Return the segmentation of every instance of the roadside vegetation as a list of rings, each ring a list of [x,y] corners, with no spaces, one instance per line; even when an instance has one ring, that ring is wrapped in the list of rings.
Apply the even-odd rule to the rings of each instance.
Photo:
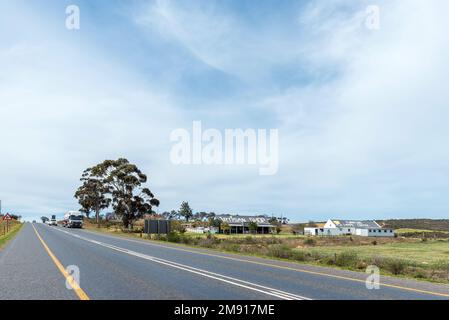
[[[10,221],[10,227],[9,232],[6,232],[6,227],[5,229],[6,222],[0,222],[0,249],[2,249],[6,244],[9,241],[17,234],[23,225],[23,224],[15,220],[11,220],[13,221]]]
[[[379,266],[382,274],[400,276],[436,282],[449,283],[449,232],[445,238],[426,238],[418,237],[374,238],[349,236],[339,237],[309,237],[284,233],[269,235],[250,235],[200,234],[183,232],[179,229],[167,235],[154,235],[148,236],[142,233],[143,220],[136,221],[134,230],[123,229],[119,223],[103,222],[100,229],[96,228],[94,223],[86,223],[86,228],[121,236],[134,237],[180,244],[223,251],[233,253],[285,260],[296,262],[333,267],[363,272],[369,264]],[[180,227],[175,224],[175,229]]]

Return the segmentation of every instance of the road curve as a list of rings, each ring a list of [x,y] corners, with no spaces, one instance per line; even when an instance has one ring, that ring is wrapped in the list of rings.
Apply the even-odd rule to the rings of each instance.
[[[131,300],[148,299],[152,300],[165,299],[183,300],[232,299],[247,300],[270,299],[295,300],[318,299],[449,299],[449,286],[385,277],[381,277],[381,287],[377,290],[367,290],[364,279],[366,275],[358,273],[250,257],[222,253],[136,239],[128,239],[81,230],[47,226],[42,224],[26,224],[18,235],[0,254],[0,299],[120,299]],[[64,270],[68,266],[75,266],[79,271],[80,286],[75,286],[69,273]],[[67,288],[66,282],[72,283],[75,290]]]

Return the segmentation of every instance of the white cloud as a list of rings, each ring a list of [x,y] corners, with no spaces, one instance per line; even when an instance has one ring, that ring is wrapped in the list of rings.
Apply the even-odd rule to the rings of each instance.
[[[431,215],[441,216],[447,203],[441,195],[449,192],[449,185],[437,177],[448,173],[449,152],[445,146],[449,130],[444,120],[449,116],[447,105],[449,94],[447,89],[449,64],[446,58],[449,47],[446,31],[449,27],[444,13],[449,5],[437,1],[379,2],[381,10],[381,30],[374,32],[365,28],[365,6],[359,2],[326,4],[318,1],[310,3],[298,17],[298,40],[290,34],[269,34],[255,31],[240,21],[235,21],[225,12],[216,11],[188,12],[170,2],[158,2],[157,10],[151,13],[152,22],[162,26],[200,59],[224,71],[251,80],[250,70],[245,62],[252,58],[251,67],[267,70],[276,66],[276,60],[306,66],[312,73],[331,68],[336,74],[325,81],[315,80],[305,84],[301,83],[277,94],[257,92],[253,105],[259,105],[262,110],[275,112],[282,139],[281,167],[279,176],[275,179],[245,176],[255,186],[250,193],[239,186],[220,194],[229,198],[233,195],[242,195],[233,208],[242,207],[242,203],[259,203],[275,194],[279,196],[270,207],[277,207],[301,218],[301,212],[310,213],[323,217],[333,213],[354,217],[362,215],[370,217],[388,216]],[[279,54],[284,48],[261,50],[270,44],[274,47],[279,43],[289,43],[288,54]],[[217,181],[222,181],[217,170],[214,174]]]
[[[92,43],[81,45],[60,34],[66,30],[50,31],[32,16],[25,17],[29,24],[39,26],[39,41],[33,41],[21,23],[6,22],[11,30],[18,29],[23,41],[8,40],[0,48],[0,107],[2,156],[0,171],[0,193],[8,205],[26,212],[64,211],[74,203],[71,197],[83,168],[101,160],[124,155],[137,162],[150,176],[150,185],[162,201],[162,210],[175,208],[183,200],[188,200],[195,210],[250,213],[288,213],[297,220],[318,220],[333,216],[359,218],[431,216],[440,218],[447,208],[449,153],[446,144],[449,130],[445,120],[448,116],[449,39],[445,33],[449,28],[445,13],[449,7],[445,2],[412,0],[405,2],[380,1],[381,30],[374,32],[364,28],[365,5],[357,1],[326,4],[314,0],[299,13],[296,20],[260,28],[209,2],[186,10],[180,3],[158,1],[137,17],[138,24],[186,48],[195,59],[224,73],[243,79],[245,94],[233,99],[233,91],[226,103],[214,101],[186,111],[184,102],[151,87],[151,80],[131,73],[123,66],[96,50]],[[281,148],[279,175],[272,177],[257,176],[257,168],[213,166],[174,166],[169,163],[169,131],[181,127],[190,128],[192,120],[201,120],[206,128],[242,127],[279,128]],[[280,66],[290,74],[308,72],[302,81],[290,81],[283,87],[274,73]]]
[[[91,46],[87,48],[62,27],[61,30],[44,29],[44,33],[37,33],[35,40],[29,39],[23,41],[19,36],[17,41],[0,47],[0,96],[1,142],[0,192],[5,211],[10,208],[24,215],[57,212],[64,212],[76,204],[73,198],[81,174],[84,169],[107,158],[129,157],[131,161],[139,161],[145,169],[155,168],[155,161],[166,158],[158,151],[167,141],[169,124],[177,123],[177,117],[169,98],[151,88],[150,84],[131,74]],[[23,23],[45,25],[41,15],[24,15],[8,25],[11,31],[24,29]]]

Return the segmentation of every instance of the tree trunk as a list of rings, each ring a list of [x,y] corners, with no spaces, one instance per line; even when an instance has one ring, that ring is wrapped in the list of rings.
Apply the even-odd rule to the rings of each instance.
[[[126,214],[124,214],[122,219],[123,223],[125,229],[128,229],[129,225],[129,220]]]
[[[96,210],[96,218],[97,228],[100,228],[100,223],[99,214],[100,212],[98,204],[97,203]]]

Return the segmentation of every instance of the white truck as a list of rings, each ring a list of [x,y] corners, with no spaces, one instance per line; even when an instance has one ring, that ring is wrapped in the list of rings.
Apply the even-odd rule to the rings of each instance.
[[[77,211],[68,211],[64,216],[63,222],[63,226],[69,228],[82,228],[83,226],[83,215],[81,212]]]
[[[56,215],[52,215],[49,225],[53,226],[57,226],[57,222]]]

